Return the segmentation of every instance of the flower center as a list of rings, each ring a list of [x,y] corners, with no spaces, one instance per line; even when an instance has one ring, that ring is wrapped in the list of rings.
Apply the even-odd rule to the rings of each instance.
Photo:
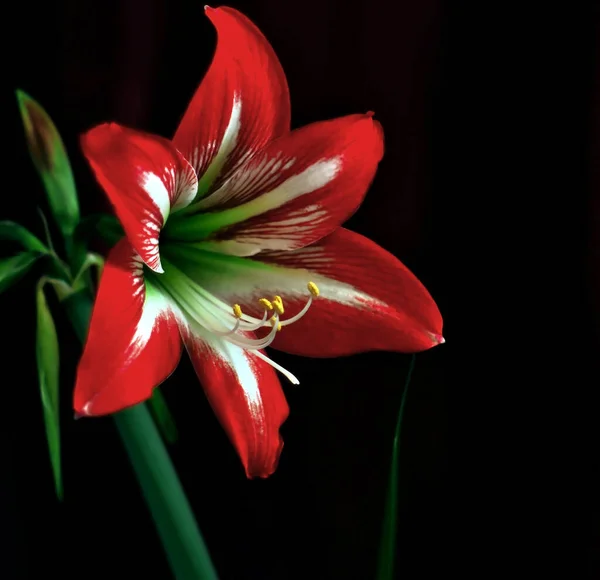
[[[256,302],[263,312],[261,319],[243,312],[239,304],[228,304],[193,280],[171,262],[162,258],[165,274],[148,273],[153,283],[160,287],[163,292],[168,295],[179,308],[193,332],[201,337],[218,337],[239,347],[248,350],[278,370],[294,384],[299,384],[298,378],[259,351],[270,345],[283,328],[300,320],[309,310],[314,299],[319,296],[319,290],[315,282],[307,282],[307,300],[302,309],[295,315],[284,319],[285,308],[282,297],[276,294],[271,298],[262,297]],[[262,333],[263,328],[268,332]]]

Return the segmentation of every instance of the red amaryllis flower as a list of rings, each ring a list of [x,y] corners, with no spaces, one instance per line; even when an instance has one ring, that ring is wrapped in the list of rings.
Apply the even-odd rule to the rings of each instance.
[[[143,401],[176,368],[184,344],[211,404],[241,458],[248,477],[266,477],[274,471],[283,444],[278,431],[289,412],[275,369],[297,384],[297,378],[264,355],[268,345],[296,354],[325,358],[376,349],[417,352],[441,343],[442,318],[427,290],[400,261],[368,239],[339,227],[360,205],[383,153],[382,129],[370,112],[321,122],[290,132],[290,104],[285,76],[273,50],[257,28],[233,8],[205,8],[219,35],[215,56],[172,141],[112,124],[98,125],[82,137],[83,151],[114,207],[127,236],[110,251],[97,295],[85,349],[78,370],[73,407],[81,415],[105,415]]]

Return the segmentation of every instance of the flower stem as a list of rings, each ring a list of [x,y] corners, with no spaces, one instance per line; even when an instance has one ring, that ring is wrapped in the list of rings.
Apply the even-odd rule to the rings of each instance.
[[[113,415],[118,430],[153,518],[174,576],[178,580],[212,580],[217,578],[213,565],[176,472],[154,422],[145,404],[141,403]],[[70,320],[80,340],[85,340],[94,300],[88,291],[80,291],[63,302]]]

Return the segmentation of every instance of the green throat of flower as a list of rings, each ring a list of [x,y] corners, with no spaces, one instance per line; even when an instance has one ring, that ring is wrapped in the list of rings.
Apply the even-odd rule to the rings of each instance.
[[[220,256],[197,247],[192,243],[177,242],[169,240],[161,244],[161,260],[164,272],[159,274],[144,266],[144,276],[147,293],[159,291],[162,296],[167,298],[176,315],[183,319],[194,335],[210,340],[219,339],[249,351],[277,369],[293,383],[298,384],[298,379],[291,373],[267,357],[260,351],[270,345],[283,328],[298,321],[307,313],[313,302],[319,295],[319,289],[314,282],[307,282],[307,301],[299,312],[293,316],[284,319],[285,308],[282,296],[262,297],[256,301],[257,308],[263,312],[262,317],[257,317],[244,312],[239,304],[229,304],[207,289],[190,273],[198,270],[200,261],[205,268],[214,261],[215,275],[218,275],[218,264],[224,261],[235,264],[239,260],[247,264],[249,260],[228,256]],[[257,268],[266,267],[260,263],[254,262]]]

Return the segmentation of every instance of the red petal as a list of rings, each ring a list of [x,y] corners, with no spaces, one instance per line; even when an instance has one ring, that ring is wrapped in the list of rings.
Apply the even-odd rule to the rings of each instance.
[[[241,222],[222,233],[223,242],[208,242],[207,247],[235,255],[252,255],[262,250],[292,250],[308,245],[332,232],[355,211],[362,201],[376,171],[377,166],[383,154],[383,137],[381,125],[369,115],[350,115],[331,121],[315,123],[297,130],[273,142],[247,162],[215,193],[198,203],[199,208],[233,207],[219,215],[218,220],[226,221],[230,215],[232,222]]]
[[[105,190],[112,204],[130,242],[148,266],[158,272],[162,272],[158,247],[159,234],[171,211],[187,206],[196,194],[198,184],[194,170],[169,141],[160,137],[139,132],[112,123],[96,126],[82,137],[83,150],[99,182]]]
[[[284,351],[305,356],[322,357],[333,357],[374,350],[398,351],[408,353],[426,350],[442,342],[442,317],[435,302],[421,282],[394,256],[370,240],[356,233],[341,228],[316,245],[293,252],[273,254],[269,259],[281,266],[308,270],[329,279],[343,282],[355,290],[339,288],[339,295],[335,297],[335,286],[330,289],[317,278],[322,294],[314,300],[309,312],[297,322],[285,327],[271,346]]]
[[[198,376],[214,411],[240,456],[248,478],[269,476],[275,471],[283,445],[279,429],[288,416],[289,409],[274,368],[250,352],[214,337],[207,340],[192,336],[189,331],[183,330],[184,341]]]
[[[174,137],[173,142],[192,164],[200,178],[199,194],[204,195],[218,176],[220,181],[228,176],[241,160],[260,149],[273,139],[289,131],[290,123],[290,107],[288,87],[283,70],[271,46],[254,24],[238,11],[225,7],[214,9],[205,6],[206,14],[217,29],[218,39],[216,51],[211,65],[189,106]]]
[[[74,407],[76,412],[83,415],[102,415],[115,412],[148,399],[151,395],[152,389],[161,383],[176,367],[181,353],[181,341],[176,321],[164,299],[157,291],[144,282],[141,261],[127,240],[123,238],[111,251],[107,259],[93,311],[88,335],[83,355],[79,364],[74,397]]]

